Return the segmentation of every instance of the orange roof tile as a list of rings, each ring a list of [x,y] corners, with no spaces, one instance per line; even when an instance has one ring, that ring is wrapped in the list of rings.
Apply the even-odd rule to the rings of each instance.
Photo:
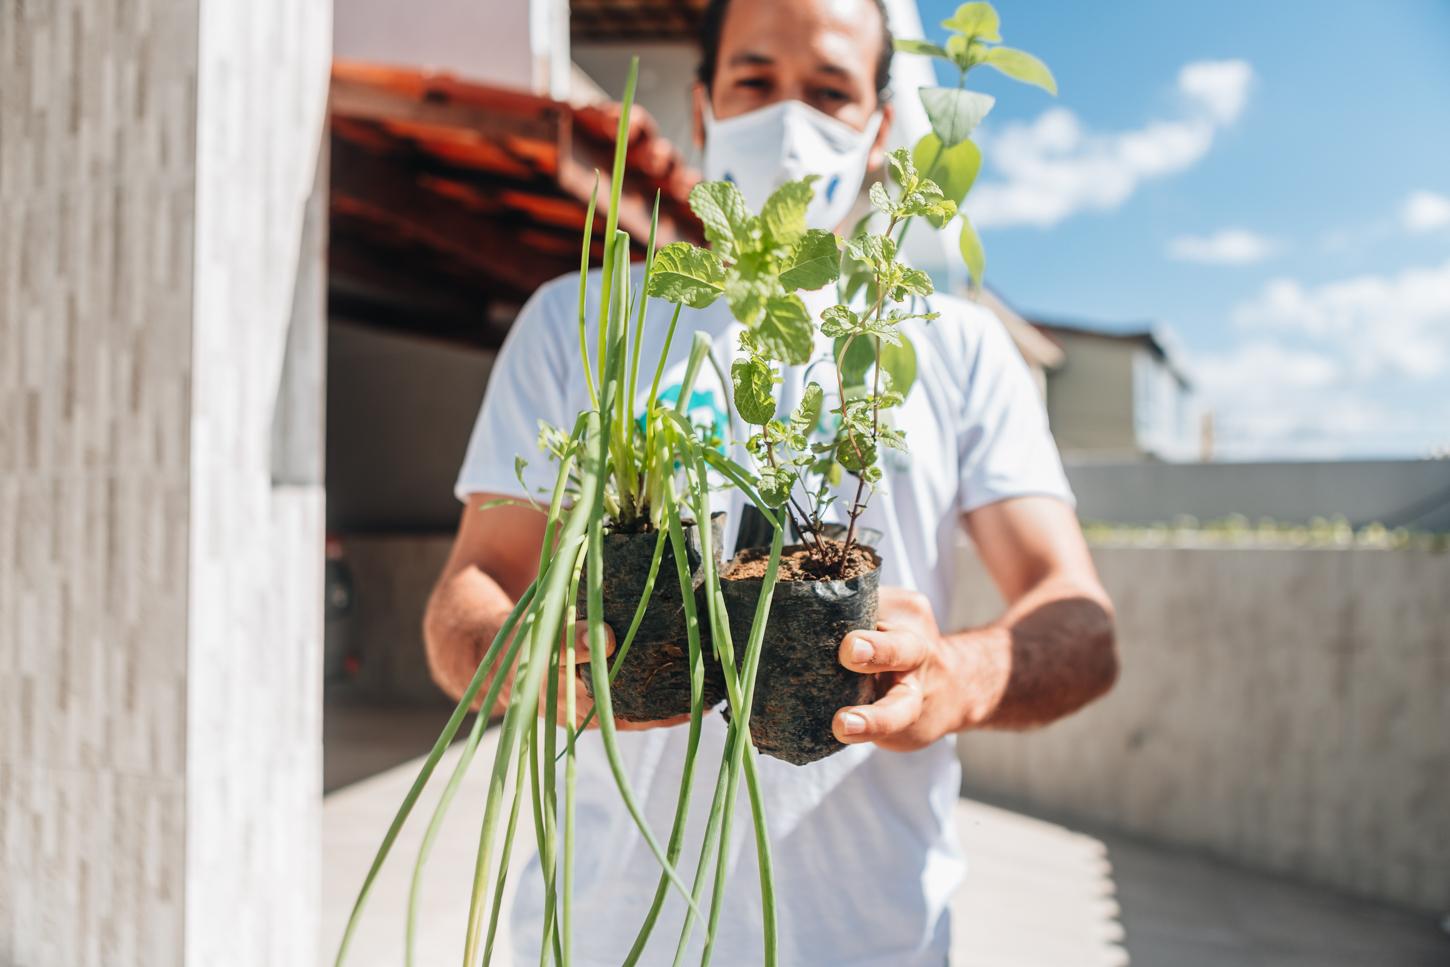
[[[544,280],[576,270],[588,199],[598,170],[601,185],[608,185],[618,113],[614,105],[575,106],[515,90],[466,82],[445,73],[338,61],[333,68],[331,110],[333,247],[347,257],[332,260],[331,291],[355,313],[365,301],[380,320],[411,326],[410,300],[444,289],[463,305],[480,299],[502,305],[519,304]],[[631,116],[619,221],[642,252],[655,196],[660,195],[660,240],[700,239],[700,228],[687,204],[688,192],[698,180],[647,113],[637,108]],[[596,236],[604,231],[606,196],[596,212]],[[492,344],[503,334],[480,330],[476,341]],[[388,265],[388,273],[373,272],[376,264]],[[479,304],[476,319],[488,315]]]

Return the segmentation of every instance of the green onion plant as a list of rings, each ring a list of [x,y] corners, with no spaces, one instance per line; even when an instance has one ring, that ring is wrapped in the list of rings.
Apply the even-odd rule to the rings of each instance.
[[[369,895],[402,827],[472,708],[478,710],[426,830],[413,867],[406,918],[404,962],[412,967],[426,863],[507,681],[512,683],[489,775],[461,956],[464,967],[492,963],[509,863],[525,795],[533,808],[535,838],[544,874],[545,912],[538,944],[540,964],[567,967],[573,956],[572,888],[573,884],[576,740],[580,732],[573,688],[564,688],[564,709],[558,708],[561,681],[572,683],[576,670],[573,648],[562,644],[583,599],[597,724],[618,794],[661,867],[658,888],[625,963],[636,963],[647,947],[669,890],[679,891],[688,911],[676,941],[678,963],[694,931],[704,931],[707,964],[724,891],[726,846],[740,782],[747,786],[758,854],[764,917],[763,962],[777,963],[776,924],[768,837],[748,725],[754,675],[778,566],[783,520],[754,490],[749,473],[720,455],[719,442],[687,420],[683,407],[709,353],[709,340],[698,336],[692,343],[679,402],[664,406],[656,394],[682,308],[677,304],[652,376],[641,420],[630,418],[640,373],[645,294],[661,267],[654,243],[659,201],[651,223],[642,291],[630,288],[630,236],[616,227],[637,62],[631,66],[620,118],[607,214],[597,341],[592,352],[587,340],[585,284],[594,214],[591,200],[583,245],[580,291],[580,358],[591,405],[567,432],[547,427],[542,439],[559,464],[548,507],[537,575],[499,630],[390,824],[357,896],[334,961],[343,965]],[[626,656],[660,569],[666,539],[670,542],[686,610],[692,701],[681,784],[669,836],[662,842],[647,822],[626,776],[611,709],[609,679]],[[724,608],[708,525],[713,469],[745,487],[777,534],[754,625],[737,661]],[[679,871],[703,718],[705,661],[720,661],[733,713],[701,853],[689,882]],[[611,526],[658,530],[651,568],[635,616],[610,662],[603,616],[604,533]],[[704,647],[685,541],[685,526],[696,524],[704,557],[706,614],[714,654]],[[703,890],[707,881],[715,886],[707,910]]]

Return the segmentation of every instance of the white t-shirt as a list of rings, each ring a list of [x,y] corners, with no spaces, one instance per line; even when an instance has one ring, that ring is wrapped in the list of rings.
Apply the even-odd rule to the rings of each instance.
[[[781,963],[793,967],[942,967],[950,944],[948,904],[964,870],[951,823],[960,774],[951,737],[908,755],[856,745],[802,768],[763,756],[759,761],[775,874]],[[882,583],[918,589],[944,621],[954,580],[954,554],[963,512],[1006,498],[1033,494],[1072,500],[1041,402],[1025,365],[997,318],[978,305],[940,294],[927,300],[940,319],[905,323],[918,357],[918,377],[903,406],[889,412],[907,437],[910,453],[883,450],[884,480],[858,525],[881,532]],[[535,447],[540,419],[569,430],[589,401],[578,350],[577,275],[544,285],[522,310],[497,359],[455,489],[461,501],[471,493],[519,494],[515,456],[529,460],[523,478],[532,491],[552,492],[555,465]],[[653,896],[660,870],[618,797],[596,730],[579,748],[574,921],[576,962],[583,967],[614,967],[622,962]],[[742,788],[731,841],[732,870],[712,961],[722,967],[761,964],[761,909],[750,813]],[[683,727],[618,734],[630,780],[661,843],[668,837],[688,730]],[[675,400],[694,331],[709,333],[725,370],[736,352],[739,327],[722,300],[704,310],[684,309],[669,354],[660,396]],[[720,714],[705,719],[681,867],[687,880],[695,868],[726,732]],[[543,896],[535,880],[521,882],[511,919],[517,963],[537,960]],[[674,306],[652,301],[647,310],[638,406],[642,405]],[[685,907],[672,891],[641,964],[670,964]],[[689,408],[695,423],[726,420],[720,381],[708,364],[698,377]],[[725,549],[733,548],[743,498],[732,490],[719,492],[715,509],[729,512]],[[786,367],[780,388],[782,414],[796,406],[807,367]],[[801,294],[815,315],[833,300],[829,290]],[[835,406],[828,364],[811,373]],[[855,481],[846,477],[834,508],[848,507]],[[598,305],[598,273],[590,276],[590,311]],[[597,332],[591,317],[587,338],[592,356]],[[729,438],[743,440],[746,430],[738,421]],[[829,342],[821,338],[817,356],[829,358]]]

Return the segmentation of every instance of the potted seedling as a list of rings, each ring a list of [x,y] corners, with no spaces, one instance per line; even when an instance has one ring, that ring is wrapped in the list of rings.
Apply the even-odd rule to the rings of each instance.
[[[754,621],[735,645],[719,584],[719,539],[710,527],[689,527],[710,518],[710,483],[705,456],[716,448],[675,406],[662,405],[655,392],[668,348],[660,353],[643,419],[632,420],[643,314],[629,283],[629,237],[616,226],[637,63],[631,66],[618,130],[607,223],[597,341],[592,356],[584,338],[584,308],[590,241],[586,231],[580,280],[581,357],[591,403],[568,431],[545,429],[545,442],[559,464],[548,507],[537,576],[503,623],[389,827],[365,878],[338,950],[336,964],[342,965],[375,879],[425,786],[472,708],[480,709],[425,833],[413,873],[407,916],[406,963],[412,964],[420,890],[426,860],[506,682],[512,681],[491,770],[462,949],[465,963],[491,962],[509,860],[525,795],[530,801],[544,874],[545,910],[539,958],[567,966],[572,960],[571,892],[574,851],[575,741],[581,730],[572,688],[558,688],[577,674],[573,650],[560,641],[582,607],[586,617],[596,717],[619,794],[661,866],[660,884],[626,962],[635,963],[648,943],[668,889],[680,891],[688,911],[676,945],[681,952],[703,919],[707,963],[723,897],[731,824],[741,778],[747,786],[756,842],[764,914],[763,961],[773,967],[777,958],[770,852],[748,723],[775,572],[769,566]],[[624,770],[615,730],[605,625],[625,629],[615,656],[622,658],[648,620],[650,604],[657,596],[678,605],[690,723],[675,819],[663,843],[645,821]],[[703,714],[712,702],[706,683],[710,663],[733,712],[698,863],[688,884],[678,870]],[[630,620],[622,622],[606,603],[605,571],[620,559],[608,543],[612,535],[648,533],[652,542],[645,578],[617,595]],[[779,561],[783,520],[749,490],[775,532],[771,562]],[[685,382],[692,382],[708,352],[708,340],[694,338]],[[703,644],[707,627],[721,661],[707,658]],[[645,276],[652,277],[656,259],[651,239]],[[655,581],[667,563],[674,571]],[[704,892],[713,886],[707,913]]]
[[[775,595],[780,604],[767,626],[750,728],[760,751],[799,765],[841,749],[830,726],[838,708],[872,701],[873,678],[843,668],[836,655],[848,631],[875,627],[881,558],[860,527],[860,519],[882,480],[882,448],[906,449],[905,435],[888,418],[911,390],[917,367],[916,353],[902,324],[936,318],[921,302],[935,289],[929,275],[900,261],[898,249],[911,223],[923,219],[938,231],[960,219],[959,249],[974,288],[979,286],[985,262],[979,239],[960,207],[980,167],[980,152],[968,137],[993,104],[992,97],[964,89],[968,72],[982,64],[1056,92],[1051,73],[1033,56],[1001,46],[996,11],[987,3],[967,3],[942,25],[952,32],[944,47],[915,40],[898,41],[898,49],[947,59],[959,70],[956,88],[922,88],[920,95],[933,129],[910,151],[896,150],[886,158],[891,185],[874,184],[869,195],[881,232],[864,219],[845,243],[843,260],[834,234],[804,229],[804,212],[812,193],[811,178],[783,185],[754,216],[737,189],[727,181],[697,186],[691,201],[706,226],[709,251],[678,243],[666,249],[675,263],[689,267],[684,302],[697,308],[723,296],[744,328],[731,372],[735,409],[752,430],[746,444],[755,468],[734,470],[751,481],[762,502],[782,513],[801,542],[783,549]],[[723,576],[722,587],[732,624],[747,629],[755,613],[769,556],[762,547],[737,554]],[[794,411],[779,414],[776,387],[786,366],[804,366],[808,376]],[[837,281],[839,301],[814,320],[796,291]],[[828,521],[828,513],[845,493],[844,521]],[[829,359],[815,359],[816,333],[829,343]],[[827,385],[808,377],[822,363]]]
[[[891,158],[896,190],[873,189],[873,201],[889,222],[885,233],[852,232],[844,265],[836,236],[803,227],[810,180],[783,187],[753,216],[730,185],[706,184],[691,196],[713,250],[675,243],[655,251],[652,225],[643,295],[630,289],[628,236],[616,228],[637,63],[631,65],[616,138],[595,349],[587,345],[584,307],[590,243],[584,238],[580,285],[580,356],[591,403],[571,427],[546,430],[548,449],[559,460],[536,577],[502,625],[391,823],[364,880],[335,959],[341,966],[374,882],[422,792],[473,707],[479,711],[427,828],[416,860],[406,917],[409,966],[425,863],[506,682],[513,681],[492,762],[463,944],[464,963],[491,963],[509,859],[526,795],[532,806],[546,901],[539,946],[540,963],[571,964],[576,742],[574,696],[575,658],[560,640],[582,608],[588,628],[588,670],[602,743],[621,798],[661,868],[659,885],[624,964],[638,962],[671,888],[685,898],[686,915],[676,943],[676,964],[703,919],[707,965],[723,901],[733,814],[742,777],[747,788],[757,852],[763,915],[763,963],[778,962],[771,857],[753,740],[759,735],[779,757],[800,763],[833,751],[828,722],[836,706],[869,694],[869,683],[838,668],[835,649],[845,628],[873,625],[879,558],[856,525],[880,477],[879,449],[905,443],[885,418],[910,390],[916,359],[899,326],[920,313],[902,302],[931,292],[930,279],[897,260],[901,234],[916,217],[942,226],[954,216],[980,161],[966,136],[985,110],[978,94],[936,87],[921,92],[937,137]],[[701,307],[723,296],[744,326],[741,357],[730,368],[733,401],[751,432],[752,469],[735,462],[656,391],[668,348],[659,356],[640,420],[635,420],[645,294],[675,303],[671,340],[683,307]],[[649,691],[625,684],[630,650],[643,641],[675,645],[664,673],[688,678],[689,731],[674,822],[664,842],[646,823],[626,776],[615,732],[615,695],[643,717],[663,716]],[[947,58],[962,74],[983,62],[1038,84],[1040,62],[994,44],[997,17],[988,4],[972,3],[945,23],[954,34],[945,47],[903,40],[901,48]],[[679,866],[703,714],[720,690],[727,700],[728,731],[698,860],[687,884]],[[749,549],[721,573],[718,536],[710,522],[710,489],[721,477],[760,510],[773,534],[768,548]],[[774,388],[782,366],[809,363],[817,335],[825,339],[838,402],[827,408],[823,387],[812,380],[794,412],[778,419]],[[790,640],[796,625],[772,605],[777,590],[798,586],[835,625],[800,646]],[[643,553],[610,548],[609,538],[642,535],[652,540],[642,581],[638,562],[607,602],[605,572],[623,553],[637,562]],[[837,282],[838,304],[814,320],[797,293]],[[981,278],[981,245],[963,220],[962,251],[975,283]],[[708,342],[697,335],[691,347],[685,382],[692,382],[710,353]],[[842,483],[855,490],[842,523],[825,520]],[[620,640],[612,663],[605,659],[607,622]],[[667,708],[677,709],[685,689],[675,684]],[[805,706],[786,693],[800,679]],[[657,596],[665,606],[658,622],[649,615]],[[787,528],[802,538],[786,555]],[[823,436],[818,425],[824,415],[835,421]]]

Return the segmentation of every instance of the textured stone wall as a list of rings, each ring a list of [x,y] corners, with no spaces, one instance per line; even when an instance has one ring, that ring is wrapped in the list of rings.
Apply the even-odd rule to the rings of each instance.
[[[28,965],[176,964],[182,944],[187,686],[186,627],[189,485],[196,12],[192,3],[58,0],[0,6],[0,963]],[[145,57],[146,50],[168,50],[170,57]]]
[[[1175,843],[1196,846],[1240,862],[1429,911],[1450,909],[1450,597],[1450,555],[1425,551],[1096,547],[1093,555],[1117,607],[1123,676],[1106,699],[1042,731],[1024,734],[969,733],[959,743],[967,788]],[[1000,606],[976,557],[966,554],[957,624],[986,621]]]
[[[321,234],[302,231],[316,170],[329,44],[327,2],[229,4],[214,0],[44,0],[0,5],[0,965],[312,964],[316,955],[321,481],[272,486],[274,424],[284,368],[293,374],[284,417],[320,420]]]

